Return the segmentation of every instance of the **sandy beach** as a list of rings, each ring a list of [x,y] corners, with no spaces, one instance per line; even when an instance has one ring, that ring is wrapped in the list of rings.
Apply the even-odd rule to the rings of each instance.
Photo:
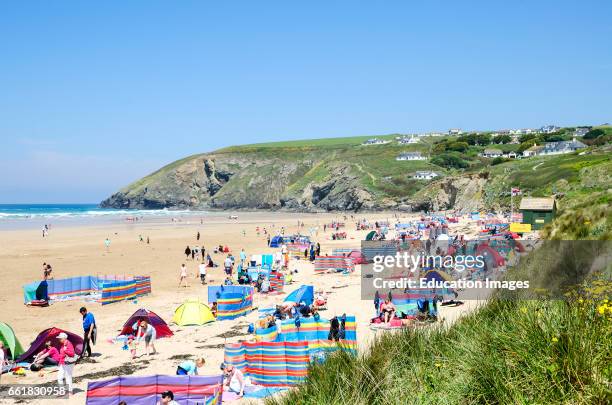
[[[180,327],[170,324],[175,336],[156,341],[158,355],[142,356],[133,361],[120,345],[107,341],[117,335],[123,324],[133,312],[140,308],[153,310],[169,323],[176,308],[187,298],[194,297],[207,301],[207,288],[196,279],[197,262],[185,259],[184,249],[188,245],[202,244],[209,252],[215,245],[228,245],[236,256],[243,247],[248,255],[272,252],[276,250],[267,247],[266,236],[262,233],[257,236],[255,227],[266,228],[274,235],[283,227],[288,235],[298,230],[298,220],[304,223],[302,232],[317,228],[312,238],[321,243],[322,254],[329,253],[335,247],[358,247],[368,231],[355,231],[354,220],[336,214],[250,213],[240,212],[237,219],[229,219],[229,213],[217,213],[199,217],[183,217],[175,221],[165,218],[132,222],[121,218],[103,223],[52,226],[49,237],[42,238],[39,229],[0,230],[0,270],[2,277],[0,300],[0,319],[12,326],[25,349],[41,330],[54,326],[79,334],[83,333],[78,309],[84,304],[95,315],[98,327],[98,340],[93,357],[75,367],[75,394],[65,403],[84,404],[88,381],[99,380],[118,375],[174,374],[179,361],[203,356],[206,360],[204,374],[219,374],[225,343],[248,339],[247,326],[258,318],[257,311],[232,321],[220,321],[197,327]],[[141,298],[137,302],[127,301],[106,305],[78,300],[56,303],[44,309],[24,306],[22,285],[41,279],[43,262],[52,263],[54,278],[61,278],[82,275],[149,275],[152,279],[152,294]],[[328,318],[345,313],[356,315],[359,349],[366,347],[375,334],[367,325],[374,312],[372,302],[360,299],[360,268],[350,275],[333,274],[315,275],[312,264],[305,260],[291,260],[290,270],[298,269],[292,285],[286,285],[283,295],[255,295],[254,307],[266,307],[282,301],[285,295],[302,284],[311,284],[329,294],[328,308],[321,316]],[[37,373],[29,372],[23,378],[5,374],[2,378],[3,383],[34,383],[55,382],[56,372],[48,372],[40,378]],[[331,241],[331,231],[323,232],[323,224],[339,219],[347,224],[348,239]],[[472,301],[460,307],[441,309],[441,319],[448,323],[479,304]],[[177,287],[181,263],[186,263],[190,275],[188,287]],[[209,270],[208,283],[218,286],[224,279],[222,267]],[[394,214],[361,214],[356,217],[371,220],[392,219]],[[222,263],[223,254],[214,254],[213,261]],[[111,241],[110,250],[106,250],[103,241],[108,237]],[[150,239],[150,244],[140,241],[140,235]],[[470,229],[465,223],[453,226]],[[201,234],[200,242],[196,241],[197,231]]]

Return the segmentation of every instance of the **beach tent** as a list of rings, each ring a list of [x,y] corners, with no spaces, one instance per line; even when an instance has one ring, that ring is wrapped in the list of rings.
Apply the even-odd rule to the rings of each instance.
[[[374,236],[375,238],[376,232],[377,231],[372,231],[368,233],[365,240],[369,240],[367,241],[373,240]]]
[[[303,302],[310,306],[314,300],[314,289],[312,285],[303,285],[292,292],[285,298],[284,302],[291,302],[298,303]]]
[[[181,326],[190,325],[202,325],[214,321],[215,318],[208,306],[197,299],[192,298],[187,300],[176,309],[173,318],[174,323]]]
[[[482,256],[486,263],[489,268],[493,268],[505,265],[505,259],[494,249],[484,242],[483,244],[478,245],[476,249],[476,253],[478,256]]]
[[[276,248],[280,247],[283,243],[283,237],[281,236],[275,236],[271,239],[269,247]]]
[[[137,331],[134,328],[139,321],[145,320],[155,328],[157,338],[162,338],[172,336],[173,334],[165,321],[155,313],[146,309],[139,309],[130,316],[123,326],[120,335],[128,335],[133,334]]]
[[[24,351],[19,341],[15,335],[13,330],[7,323],[0,322],[0,340],[4,343],[4,347],[7,352],[6,359],[14,359],[22,354]]]
[[[73,344],[76,355],[81,355],[83,348],[83,339],[79,336],[75,334],[56,327],[52,327],[42,331],[31,344],[28,350],[20,356],[16,361],[19,362],[28,362],[32,360],[36,354],[43,350],[47,341],[51,341],[51,345],[55,347],[59,350],[60,348],[60,344],[57,335],[63,332],[67,334],[69,341]]]

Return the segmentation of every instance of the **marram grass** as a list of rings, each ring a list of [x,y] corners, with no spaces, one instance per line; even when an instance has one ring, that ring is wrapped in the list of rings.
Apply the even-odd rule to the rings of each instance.
[[[612,398],[612,305],[599,300],[537,301],[510,301],[494,300],[448,328],[414,329],[383,335],[375,341],[367,352],[355,358],[342,352],[332,356],[323,364],[313,366],[305,383],[283,396],[269,400],[268,404],[535,404],[608,404]]]

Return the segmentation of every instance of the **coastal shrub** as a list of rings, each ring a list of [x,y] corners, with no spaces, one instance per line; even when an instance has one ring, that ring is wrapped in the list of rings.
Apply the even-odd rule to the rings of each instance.
[[[470,165],[466,160],[462,159],[457,153],[444,153],[439,155],[438,155],[431,159],[431,163],[435,165],[447,168],[452,168],[459,169],[466,168]]]

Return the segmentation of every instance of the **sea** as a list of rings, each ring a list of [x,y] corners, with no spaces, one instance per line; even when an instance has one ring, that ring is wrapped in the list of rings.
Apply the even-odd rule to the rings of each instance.
[[[196,216],[206,213],[202,211],[180,210],[161,209],[151,210],[102,208],[97,204],[0,204],[0,228],[9,228],[29,226],[42,226],[46,224],[63,223],[81,223],[110,222],[139,219],[166,218],[179,218],[185,216]]]

